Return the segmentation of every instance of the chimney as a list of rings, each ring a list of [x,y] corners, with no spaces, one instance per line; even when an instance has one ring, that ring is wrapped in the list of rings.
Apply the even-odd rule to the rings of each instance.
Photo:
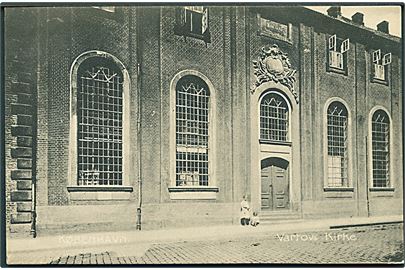
[[[350,18],[352,18],[352,22],[359,25],[364,25],[364,14],[359,12],[357,12]]]
[[[384,33],[389,34],[389,22],[387,21],[383,21],[378,24],[377,25],[377,30]]]
[[[341,7],[339,6],[331,6],[327,11],[328,15],[332,17],[339,18],[337,17],[341,17],[342,13],[341,12]]]

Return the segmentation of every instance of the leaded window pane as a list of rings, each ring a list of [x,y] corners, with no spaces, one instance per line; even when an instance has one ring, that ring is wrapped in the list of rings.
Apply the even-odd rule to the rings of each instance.
[[[383,110],[379,110],[374,113],[372,120],[372,150],[373,172],[373,187],[390,187],[389,176],[389,135],[389,126],[390,124],[388,116]]]
[[[122,143],[123,81],[121,72],[105,60],[99,58],[85,61],[79,69],[78,74],[77,110],[78,114],[78,185],[122,185]]]
[[[209,90],[207,84],[201,79],[195,76],[185,76],[177,82],[176,91],[176,186],[208,186],[209,180],[208,168],[209,162],[208,156],[209,152]]]
[[[339,102],[334,102],[329,105],[327,113],[327,133],[328,155],[328,187],[344,187],[349,185],[348,180],[348,174],[347,170],[348,166],[347,149],[348,138],[347,137],[347,129],[348,113],[344,105]]]
[[[274,93],[270,93],[265,95],[262,99],[260,106],[260,140],[279,141],[283,142],[287,141],[288,137],[288,107],[286,101],[279,95]]]

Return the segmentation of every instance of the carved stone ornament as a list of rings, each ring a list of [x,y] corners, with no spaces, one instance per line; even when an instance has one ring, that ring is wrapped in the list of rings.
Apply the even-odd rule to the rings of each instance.
[[[262,48],[259,56],[257,61],[253,61],[254,74],[256,75],[256,81],[251,90],[252,95],[257,88],[262,84],[266,82],[273,81],[285,85],[291,92],[295,99],[298,104],[299,98],[297,93],[294,89],[295,76],[296,70],[291,68],[291,65],[287,54],[282,52],[279,48],[275,43],[274,45],[265,47]]]

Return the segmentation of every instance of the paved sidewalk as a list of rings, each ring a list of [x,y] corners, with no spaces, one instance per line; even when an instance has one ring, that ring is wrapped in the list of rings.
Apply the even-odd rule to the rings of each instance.
[[[115,252],[106,251],[102,253],[79,253],[66,255],[47,262],[53,264],[63,265],[80,264],[165,264],[219,264],[226,263],[231,264],[240,263],[244,264],[271,263],[298,263],[303,264],[314,263],[371,263],[376,264],[380,263],[401,264],[404,258],[403,249],[403,224],[384,225],[336,229],[323,232],[309,232],[284,234],[270,233],[264,233],[257,236],[247,237],[238,239],[186,241],[174,243],[153,244],[142,256],[119,256]]]
[[[304,220],[293,221],[282,223],[261,225],[257,227],[243,227],[239,225],[227,225],[204,227],[186,228],[182,228],[148,231],[130,231],[106,232],[45,236],[39,236],[35,239],[30,238],[26,239],[7,239],[8,263],[23,263],[20,258],[25,257],[28,263],[46,263],[58,257],[66,256],[67,253],[72,254],[101,253],[101,254],[107,250],[115,254],[120,257],[131,256],[142,256],[153,244],[160,243],[169,243],[187,241],[233,239],[240,237],[253,236],[257,236],[264,233],[279,232],[285,233],[289,232],[324,231],[332,227],[349,226],[371,224],[399,222],[403,221],[403,216],[366,217],[346,219]]]

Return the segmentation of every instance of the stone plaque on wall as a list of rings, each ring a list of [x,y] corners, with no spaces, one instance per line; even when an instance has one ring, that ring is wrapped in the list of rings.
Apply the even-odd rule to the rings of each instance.
[[[272,38],[290,43],[292,43],[292,26],[290,23],[288,24],[279,23],[277,22],[262,18],[259,14],[258,17],[259,31],[259,35]]]

